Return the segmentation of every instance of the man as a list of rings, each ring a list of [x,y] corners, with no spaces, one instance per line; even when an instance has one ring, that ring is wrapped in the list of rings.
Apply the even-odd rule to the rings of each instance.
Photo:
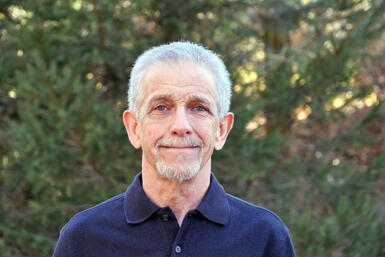
[[[211,172],[211,156],[214,150],[220,150],[225,143],[228,134],[232,127],[234,114],[229,111],[231,92],[231,83],[225,66],[217,55],[201,46],[187,42],[177,42],[150,49],[141,55],[136,62],[131,73],[128,96],[129,108],[123,115],[124,124],[131,144],[136,148],[142,150],[142,169],[126,192],[78,214],[62,229],[54,254],[55,257],[73,256],[102,257],[142,256],[235,257],[288,257],[295,256],[288,230],[278,217],[268,210],[258,207],[225,193],[222,187]]]

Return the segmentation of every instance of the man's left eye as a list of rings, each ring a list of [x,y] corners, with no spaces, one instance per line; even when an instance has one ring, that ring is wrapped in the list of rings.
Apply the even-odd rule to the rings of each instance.
[[[199,112],[201,112],[208,110],[204,107],[202,106],[201,106],[197,106],[192,109]]]

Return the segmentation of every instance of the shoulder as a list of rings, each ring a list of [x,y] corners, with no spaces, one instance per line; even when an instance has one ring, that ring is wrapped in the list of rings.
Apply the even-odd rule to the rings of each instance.
[[[294,250],[290,236],[289,230],[280,218],[273,212],[267,209],[250,203],[231,195],[227,194],[230,211],[230,220],[231,226],[235,228],[239,231],[246,231],[246,235],[259,241],[259,243],[263,242],[263,245],[268,246],[269,252],[268,256],[274,256],[278,257],[281,256],[290,257],[295,256]]]
[[[123,215],[123,208],[124,194],[120,194],[95,206],[80,212],[73,216],[69,221],[62,229],[55,250],[54,256],[81,256],[84,246],[88,244],[96,238],[100,237],[101,235],[108,227],[115,226],[119,227]]]
[[[232,195],[227,194],[228,201],[232,217],[237,219],[246,220],[248,221],[249,225],[254,223],[267,226],[273,229],[283,230],[289,232],[286,226],[278,216],[273,212],[267,209],[253,204]]]
[[[70,220],[62,229],[53,255],[54,257],[75,256],[84,256],[84,251],[86,251],[87,246],[92,247],[92,243],[97,239],[102,237],[102,233],[112,225],[119,227],[122,219],[123,211],[124,194],[120,194],[84,211],[80,212],[70,219]]]
[[[124,194],[120,194],[109,199],[97,205],[85,210],[78,213],[70,219],[70,220],[63,228],[61,234],[63,231],[70,230],[76,228],[81,229],[85,228],[90,225],[96,224],[102,224],[107,220],[111,220],[117,215],[123,212]]]

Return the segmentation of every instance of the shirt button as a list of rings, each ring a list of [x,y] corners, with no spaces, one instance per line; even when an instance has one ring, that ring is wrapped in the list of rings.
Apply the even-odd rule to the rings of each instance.
[[[167,214],[163,214],[161,217],[162,220],[164,221],[168,221],[169,219],[169,215]]]
[[[181,253],[182,250],[180,246],[178,244],[175,248],[175,252],[177,253]]]

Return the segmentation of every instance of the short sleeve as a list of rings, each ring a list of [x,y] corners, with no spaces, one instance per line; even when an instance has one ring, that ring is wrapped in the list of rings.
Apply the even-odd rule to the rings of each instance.
[[[61,231],[53,255],[53,257],[75,257],[79,256],[80,257],[81,255],[77,249],[79,248],[78,246],[81,240],[79,240],[78,236],[80,235],[74,231],[74,227],[70,224],[66,224]]]
[[[289,232],[288,232],[286,233],[285,233],[281,241],[281,244],[278,249],[274,257],[296,257],[293,245],[289,235]]]

